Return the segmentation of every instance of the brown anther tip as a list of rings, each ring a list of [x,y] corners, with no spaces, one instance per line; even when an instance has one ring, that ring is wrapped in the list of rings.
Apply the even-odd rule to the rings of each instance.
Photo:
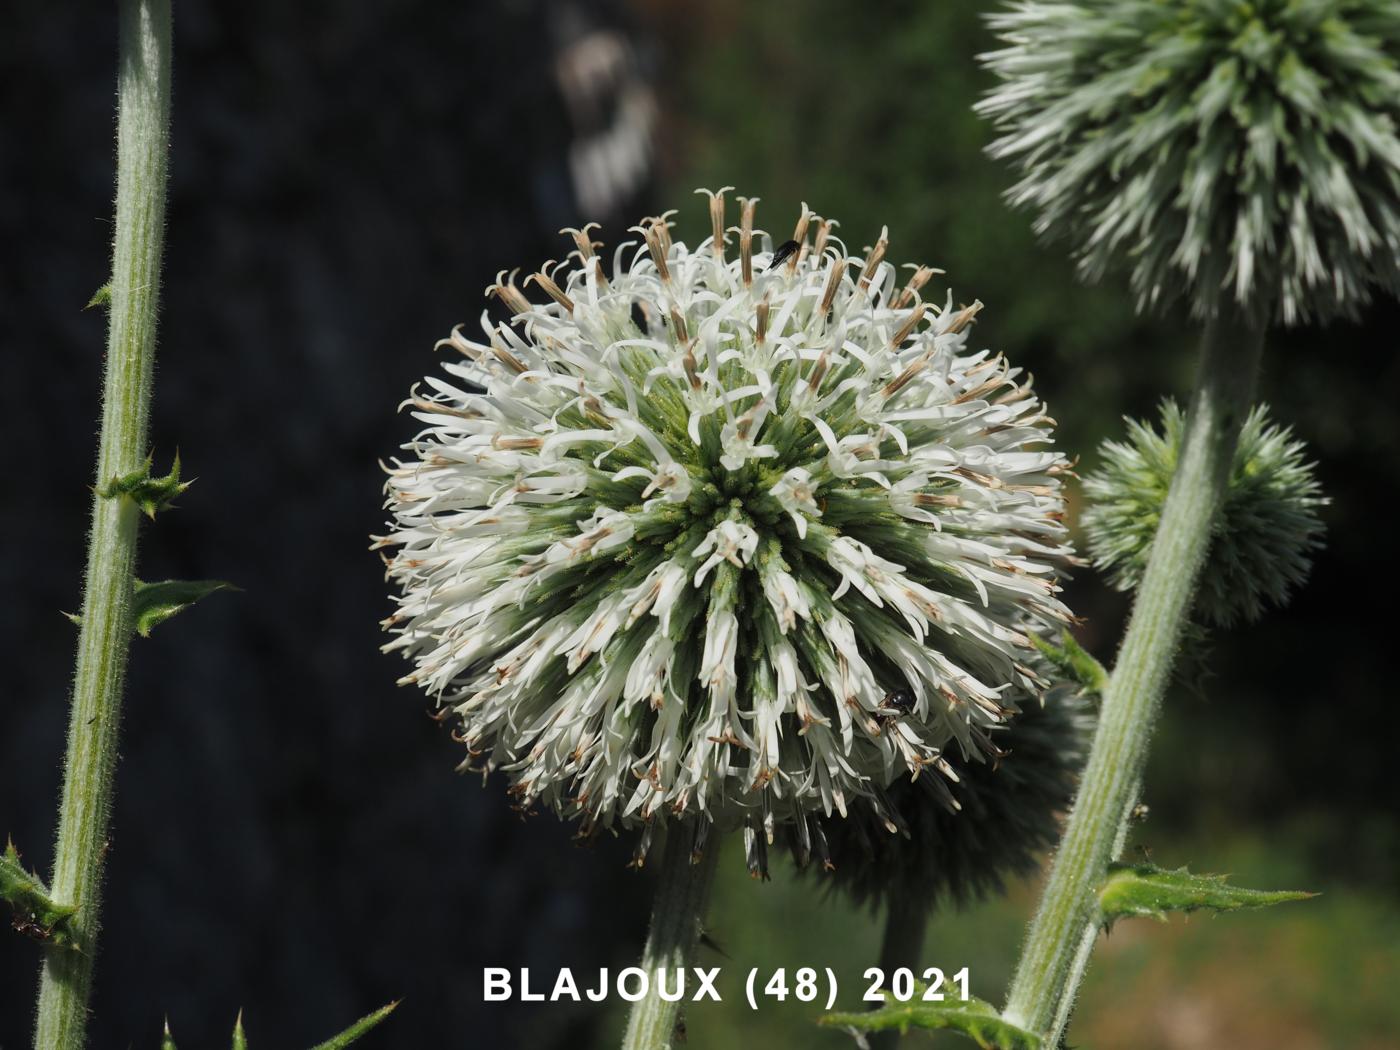
[[[685,343],[689,341],[688,328],[684,316],[676,305],[673,304],[670,309],[670,316],[676,340],[681,343]]]
[[[873,249],[872,248],[863,267],[857,286],[863,291],[867,290],[888,248],[888,232],[887,227],[882,227],[881,235]]]
[[[513,371],[518,374],[524,373],[527,369],[523,362],[522,362],[507,350],[493,341],[492,349],[500,361]]]
[[[524,297],[514,283],[516,271],[511,271],[502,281],[502,276],[507,271],[501,271],[497,276],[496,283],[488,287],[487,294],[496,297],[502,302],[516,315],[526,312],[531,309],[531,305]]]
[[[532,280],[571,315],[574,311],[575,305],[573,301],[543,269],[527,277],[525,282],[527,286]]]
[[[890,349],[896,350],[909,338],[926,317],[928,309],[926,305],[920,305],[913,310],[911,314],[891,338]]]
[[[671,277],[667,259],[670,241],[666,226],[660,217],[649,221],[643,229],[646,242],[661,280],[669,285]]]
[[[595,222],[586,223],[582,228],[563,228],[558,232],[571,236],[576,244],[580,260],[586,262],[594,257],[594,249],[603,245],[601,241],[596,242],[591,240],[590,230],[600,228],[599,224]]]
[[[841,278],[845,270],[846,260],[839,258],[833,258],[819,308],[819,314],[825,316],[830,310],[834,302]]]
[[[790,256],[787,263],[788,275],[793,274],[798,264],[805,255],[806,243],[806,235],[812,214],[804,200],[801,206],[801,213],[795,226],[793,235],[791,239],[799,244],[801,248]]]
[[[725,244],[725,193],[732,190],[733,186],[725,186],[714,192],[703,189],[696,190],[696,194],[706,194],[709,198],[709,207],[712,229],[712,251],[717,260],[723,263]]]
[[[702,385],[698,373],[698,364],[692,349],[688,344],[682,359],[683,366],[691,389],[698,391]]]
[[[752,283],[752,249],[754,214],[759,198],[748,198],[740,197],[742,207],[740,233],[741,272],[743,283],[747,289]]]
[[[931,355],[931,351],[922,355],[905,368],[903,372],[882,389],[882,396],[886,398],[891,397],[909,383],[926,365]]]
[[[969,325],[977,316],[983,308],[981,301],[975,301],[971,305],[965,306],[954,317],[945,331],[949,333],[956,333],[961,331]]]
[[[756,327],[755,340],[758,345],[762,345],[766,340],[770,308],[769,302],[766,296],[756,307]]]
[[[808,387],[814,394],[818,389],[829,368],[829,356],[827,350],[823,350],[814,365],[808,381]]]

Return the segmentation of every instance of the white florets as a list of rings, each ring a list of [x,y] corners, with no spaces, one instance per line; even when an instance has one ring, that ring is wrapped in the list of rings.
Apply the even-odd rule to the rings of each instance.
[[[879,808],[887,784],[930,765],[947,773],[946,748],[975,757],[994,752],[991,735],[1042,682],[1029,670],[1027,633],[1069,618],[1057,596],[1056,565],[1065,554],[1060,478],[1067,464],[1051,446],[1051,421],[1015,368],[966,344],[977,309],[923,303],[919,292],[935,271],[920,267],[902,289],[880,243],[858,260],[804,207],[792,253],[773,267],[770,238],[752,227],[754,201],[745,201],[737,257],[726,258],[723,191],[710,197],[715,234],[693,251],[672,239],[664,216],[636,228],[645,243],[619,246],[608,276],[585,229],[571,262],[534,276],[550,301],[532,305],[509,279],[489,290],[516,314],[507,324],[483,315],[480,342],[457,330],[441,344],[460,355],[407,402],[424,428],[389,469],[388,576],[402,592],[387,626],[415,668],[402,681],[422,685],[459,724],[470,768],[505,771],[521,804],[544,803],[595,826],[653,825],[680,817],[765,829],[862,800]],[[913,695],[910,711],[895,718],[881,705],[898,688]]]

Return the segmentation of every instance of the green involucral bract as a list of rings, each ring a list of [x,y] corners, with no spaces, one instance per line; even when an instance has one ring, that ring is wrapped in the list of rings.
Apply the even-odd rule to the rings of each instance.
[[[402,681],[424,687],[459,725],[470,769],[504,770],[521,805],[546,804],[593,827],[641,826],[643,851],[654,826],[672,819],[748,826],[754,849],[772,841],[775,826],[864,805],[884,813],[883,787],[920,770],[934,784],[951,769],[944,755],[994,756],[996,729],[1045,688],[1027,632],[1057,631],[1070,616],[1058,598],[1057,567],[1066,554],[1061,481],[1068,465],[1051,443],[1052,422],[1017,368],[968,340],[981,304],[925,303],[920,293],[935,271],[916,267],[906,282],[886,259],[886,235],[856,257],[805,207],[786,256],[753,224],[754,202],[745,200],[739,228],[726,233],[724,191],[711,195],[712,235],[693,250],[673,239],[666,218],[644,220],[606,269],[586,228],[569,260],[532,276],[547,301],[532,304],[509,279],[488,289],[514,316],[505,323],[483,313],[479,342],[458,329],[440,345],[454,357],[406,402],[422,429],[388,471],[388,575],[402,593],[386,626],[414,667]],[[891,712],[885,698],[903,689],[909,702]]]

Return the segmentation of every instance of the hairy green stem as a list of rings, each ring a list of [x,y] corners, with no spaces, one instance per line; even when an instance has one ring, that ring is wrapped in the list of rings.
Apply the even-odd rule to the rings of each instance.
[[[699,858],[692,857],[692,837],[681,828],[673,828],[665,843],[647,943],[640,966],[649,978],[648,996],[633,1004],[622,1046],[623,1050],[671,1050],[683,1007],[682,1001],[667,1001],[660,998],[659,971],[665,969],[665,988],[674,994],[678,973],[686,973],[686,995],[692,994],[694,985],[689,969],[694,959],[716,863],[718,845],[712,841]]]
[[[895,892],[887,903],[885,924],[878,964],[884,975],[884,988],[890,988],[895,971],[901,968],[908,968],[916,978],[921,978],[923,966],[921,957],[930,909],[927,901],[910,895]],[[873,1033],[869,1038],[871,1050],[892,1050],[901,1043],[901,1033],[892,1029]]]
[[[35,1034],[37,1050],[74,1050],[85,1045],[88,1000],[98,931],[101,881],[106,845],[122,692],[132,627],[130,604],[140,515],[131,497],[101,495],[113,478],[140,470],[144,460],[151,391],[166,194],[171,53],[169,0],[120,0],[116,215],[103,412],[64,782],[50,892],[56,904],[79,906],[76,921],[79,951],[48,951],[42,971]]]
[[[1007,1022],[1042,1035],[1046,1047],[1058,1046],[1100,926],[1098,896],[1108,865],[1123,847],[1129,814],[1136,802],[1151,735],[1210,541],[1212,527],[1224,495],[1241,425],[1251,405],[1262,347],[1263,332],[1229,318],[1209,322],[1204,333],[1197,381],[1170,490],[1119,656],[1104,695],[1096,736],[1069,821],[1013,979],[1004,1014]]]

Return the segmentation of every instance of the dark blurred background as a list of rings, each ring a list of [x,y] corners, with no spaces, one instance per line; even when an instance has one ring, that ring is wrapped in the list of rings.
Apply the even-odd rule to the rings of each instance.
[[[308,1046],[385,1000],[406,1001],[365,1047],[570,1047],[615,1045],[621,1014],[588,1006],[482,1004],[481,966],[628,966],[644,937],[648,879],[625,868],[627,842],[580,849],[550,816],[521,821],[500,790],[453,774],[458,752],[377,646],[389,601],[367,537],[381,526],[379,460],[411,432],[394,407],[415,379],[436,366],[432,342],[482,309],[481,290],[496,271],[563,255],[558,228],[597,218],[611,244],[640,216],[677,205],[682,237],[708,232],[695,187],[731,184],[760,198],[759,225],[785,235],[804,199],[858,248],[889,224],[892,259],[942,265],[957,296],[988,303],[975,337],[1034,371],[1070,451],[1092,468],[1098,441],[1189,383],[1196,329],[1183,315],[1136,319],[1123,286],[1081,287],[1061,246],[1041,246],[998,198],[1011,177],[981,154],[990,132],[968,109],[988,83],[974,56],[992,44],[973,4],[892,4],[495,0],[472,4],[176,0],[174,133],[163,314],[152,440],[159,466],[178,448],[197,485],[143,537],[143,577],[222,577],[239,584],[134,645],[94,1009],[94,1048],[153,1047],[166,1014],[183,1048],[222,1046],[239,1007],[257,1048]],[[1117,930],[1094,965],[1074,1041],[1102,1047],[1383,1047],[1397,1044],[1400,851],[1392,745],[1391,503],[1400,475],[1396,304],[1380,303],[1356,324],[1280,333],[1271,341],[1261,393],[1313,448],[1330,498],[1328,546],[1291,608],[1216,639],[1209,680],[1172,696],[1153,759],[1141,845],[1160,863],[1235,872],[1240,882],[1324,890],[1322,899],[1263,915]],[[41,872],[49,867],[75,632],[58,613],[78,607],[106,317],[81,307],[107,278],[116,16],[53,4],[10,9],[0,47],[0,311],[6,343],[0,402],[11,479],[0,496],[0,644],[7,688],[0,712],[0,825]],[[852,998],[878,924],[778,872],[770,885],[749,885],[736,856],[724,860],[712,921],[729,967],[839,962]],[[934,923],[929,963],[971,965],[975,994],[997,999],[1035,893],[1023,884],[1006,899]],[[843,1045],[843,1037],[809,1028],[810,1008],[789,1005],[755,1014],[732,1002],[691,1017],[691,1047]],[[0,936],[0,1050],[28,1046],[36,952],[21,937]],[[1110,659],[1128,606],[1085,570],[1071,587],[1087,646]]]

